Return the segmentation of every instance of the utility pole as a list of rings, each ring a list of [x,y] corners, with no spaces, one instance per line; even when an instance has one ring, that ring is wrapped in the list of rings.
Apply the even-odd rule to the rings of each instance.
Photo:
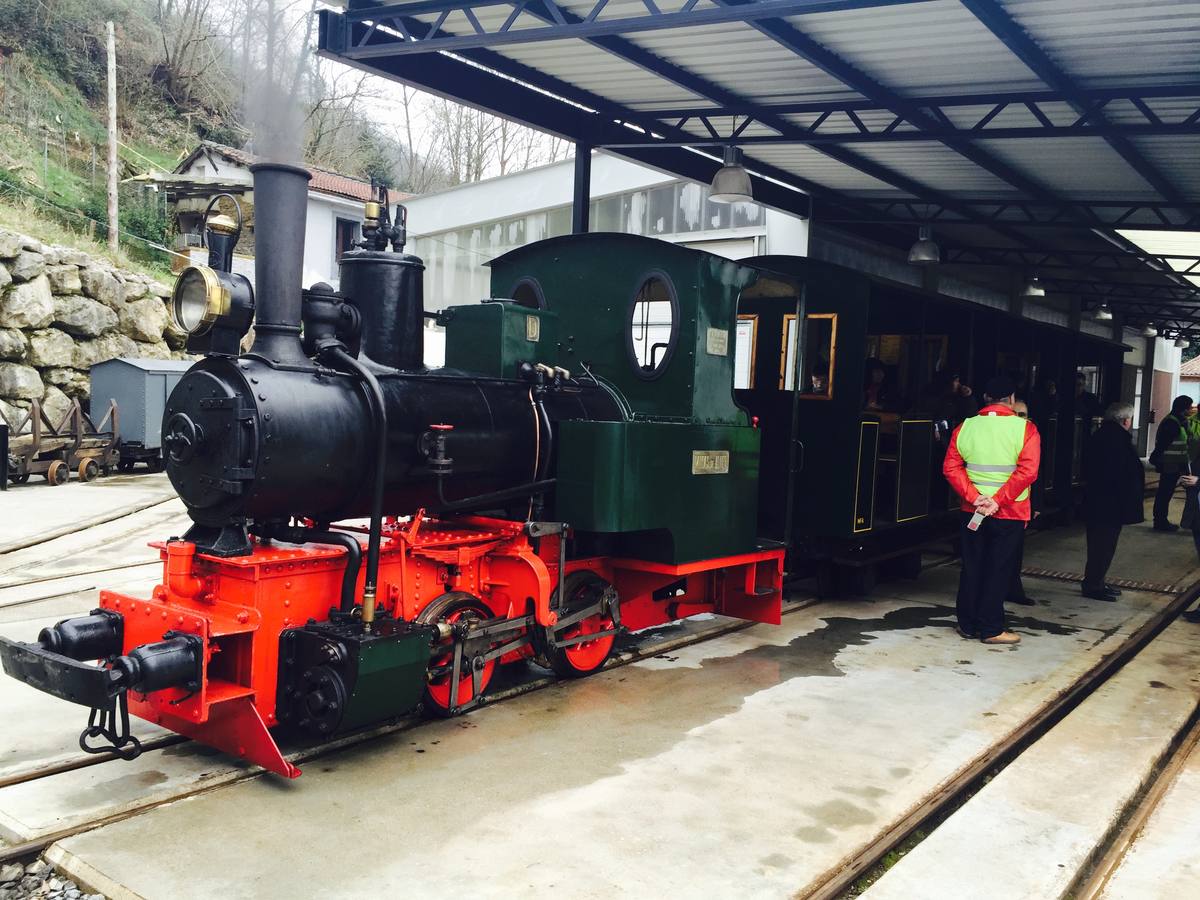
[[[106,24],[107,41],[108,146],[107,197],[108,239],[109,251],[115,254],[118,250],[118,179],[116,73],[115,40],[114,24],[109,20]]]

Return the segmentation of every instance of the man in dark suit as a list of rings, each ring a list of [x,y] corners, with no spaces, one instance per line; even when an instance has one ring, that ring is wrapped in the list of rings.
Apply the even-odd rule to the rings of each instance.
[[[1095,600],[1114,601],[1122,592],[1104,581],[1115,553],[1122,526],[1144,522],[1143,502],[1144,498],[1145,471],[1134,447],[1131,433],[1133,405],[1123,401],[1108,406],[1101,425],[1091,437],[1084,460],[1086,484],[1084,506],[1087,534],[1087,556],[1082,592],[1084,596]]]

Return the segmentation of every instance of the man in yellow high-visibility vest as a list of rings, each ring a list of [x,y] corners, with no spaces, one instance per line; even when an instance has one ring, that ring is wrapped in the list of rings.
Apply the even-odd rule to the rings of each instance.
[[[948,447],[943,468],[944,475],[963,501],[962,544],[962,568],[957,599],[958,630],[962,636],[989,644],[1017,644],[1021,638],[1006,629],[1003,603],[1018,564],[1025,529],[1031,517],[1030,488],[1037,477],[1040,460],[1040,437],[1033,423],[1014,414],[1016,385],[1011,378],[999,374],[987,383],[984,394],[992,401],[956,429]]]

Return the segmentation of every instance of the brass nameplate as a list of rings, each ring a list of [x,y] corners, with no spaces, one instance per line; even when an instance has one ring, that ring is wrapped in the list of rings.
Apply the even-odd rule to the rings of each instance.
[[[699,475],[727,474],[729,470],[729,450],[693,450],[692,455],[692,475]]]
[[[728,356],[728,332],[722,329],[708,328],[707,331],[706,350],[709,355],[720,356]]]

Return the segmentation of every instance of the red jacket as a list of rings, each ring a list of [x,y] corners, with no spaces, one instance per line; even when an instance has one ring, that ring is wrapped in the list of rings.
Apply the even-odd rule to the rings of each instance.
[[[993,497],[1000,506],[993,518],[1027,521],[1031,519],[1030,499],[1020,500],[1015,499],[1034,483],[1038,475],[1040,460],[1040,436],[1033,422],[1027,422],[1023,446],[1016,463],[1016,470]],[[961,425],[955,429],[944,459],[943,473],[950,485],[964,501],[961,508],[965,512],[974,512],[973,502],[980,494],[968,477],[965,463],[957,448],[957,441]],[[991,404],[980,410],[979,415],[990,415],[1011,416],[1016,414],[1006,406]]]

